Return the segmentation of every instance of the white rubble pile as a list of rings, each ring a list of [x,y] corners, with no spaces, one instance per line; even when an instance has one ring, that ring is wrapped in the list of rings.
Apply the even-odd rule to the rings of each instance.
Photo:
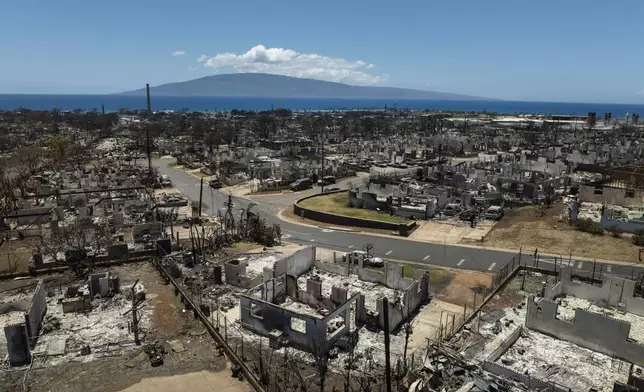
[[[24,310],[15,310],[16,307],[27,306],[31,298],[30,294],[26,292],[21,292],[9,296],[3,297],[0,303],[0,310],[4,308],[7,309],[11,306],[14,310],[0,314],[0,328],[13,324],[21,323],[25,322]],[[1,335],[0,342],[4,342],[4,334]]]
[[[382,297],[386,297],[392,302],[398,295],[395,290],[376,283],[361,281],[355,274],[348,277],[340,275],[333,274],[314,268],[311,272],[298,276],[298,289],[306,291],[306,283],[307,279],[317,275],[321,278],[322,286],[322,295],[327,298],[331,296],[333,286],[348,289],[348,298],[358,293],[365,295],[365,308],[368,310],[376,311],[376,301]]]
[[[360,355],[367,357],[371,356],[376,363],[383,367],[385,366],[384,331],[374,332],[370,331],[366,328],[362,328],[359,333],[358,343],[354,350],[354,357]],[[396,363],[397,359],[403,357],[405,342],[405,334],[402,329],[394,334],[390,334],[390,342],[391,364]],[[345,360],[349,360],[351,353],[340,351],[337,358],[331,360],[329,365],[332,369],[339,370],[344,368]],[[357,362],[359,368],[363,368],[365,358],[361,361]],[[409,351],[407,355],[412,355]]]
[[[285,302],[280,305],[282,307],[289,310],[297,313],[304,314],[318,318],[323,318],[324,316],[315,309],[308,305],[295,301],[288,297],[287,296]]]
[[[585,349],[568,342],[550,337],[535,331],[525,330],[522,336],[506,352],[501,358],[499,362],[522,374],[528,374],[543,381],[554,382],[575,391],[588,391],[593,387],[600,391],[612,391],[614,381],[627,382],[630,365],[624,362],[600,353]]]
[[[264,268],[273,268],[274,264],[278,259],[276,255],[270,254],[257,254],[253,255],[247,256],[238,259],[247,262],[247,275],[253,277],[258,276],[262,276]]]
[[[499,319],[484,321],[486,317],[483,315],[479,325],[479,317],[475,317],[466,327],[475,334],[477,330],[484,340],[484,345],[481,351],[476,352],[472,359],[476,361],[483,361],[520,326],[524,326],[526,315],[526,306],[528,298],[526,296],[520,307],[502,309],[495,312],[502,312],[502,316]]]
[[[602,204],[600,203],[582,202],[584,203],[580,203],[580,206],[578,214],[578,219],[590,219],[595,222],[601,222]]]
[[[38,341],[35,351],[46,351],[50,342],[62,339],[66,340],[66,355],[59,357],[53,357],[52,362],[60,363],[72,360],[90,361],[104,352],[111,350],[111,345],[120,348],[134,347],[134,336],[128,329],[128,322],[132,321],[131,308],[131,300],[126,299],[124,295],[118,294],[111,298],[104,298],[92,300],[92,311],[85,313],[63,313],[62,305],[58,302],[65,296],[59,295],[47,298],[47,311],[45,320],[56,319],[59,323],[59,327],[53,331],[43,333]],[[139,329],[143,335],[151,326],[150,316],[153,309],[149,306],[143,306],[139,312]],[[92,354],[78,357],[80,349],[86,345],[90,347]],[[154,295],[147,295],[147,301]]]
[[[630,323],[631,327],[628,337],[640,343],[644,343],[644,317],[617,309],[597,305],[590,301],[570,296],[560,299],[557,315],[559,319],[570,321],[574,319],[575,313],[575,309],[580,308],[587,311],[600,314]]]

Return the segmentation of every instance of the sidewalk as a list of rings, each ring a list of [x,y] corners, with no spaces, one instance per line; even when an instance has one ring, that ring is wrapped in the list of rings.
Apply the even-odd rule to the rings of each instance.
[[[364,231],[362,228],[344,227],[344,231],[348,231],[354,234],[358,234],[394,238],[403,241],[408,241],[438,244],[445,244],[445,241],[435,241],[419,238],[405,237],[368,231]],[[571,259],[579,261],[587,261],[608,264],[631,266],[638,266],[643,263],[601,259],[596,259],[585,257],[580,257],[573,255]],[[466,248],[498,251],[502,252],[517,253],[518,249],[500,248],[483,245],[485,244],[478,245],[455,243],[446,242],[450,246],[456,246]],[[293,219],[286,218],[282,210],[277,216],[280,220],[295,224],[312,228],[336,230],[330,226],[323,223],[316,225],[303,223]],[[563,255],[549,252],[543,249],[539,249],[539,253],[540,257],[557,258],[563,258],[568,261],[568,255]],[[530,255],[533,254],[535,249],[523,249],[521,253]]]

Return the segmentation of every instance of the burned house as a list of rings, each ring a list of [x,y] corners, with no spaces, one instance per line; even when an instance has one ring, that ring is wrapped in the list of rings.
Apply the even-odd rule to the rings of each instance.
[[[415,273],[416,280],[405,278],[400,265],[386,263],[382,272],[366,268],[361,261],[357,266],[350,262],[322,263],[315,261],[315,247],[307,247],[290,256],[275,262],[273,268],[265,268],[261,284],[251,289],[249,293],[240,295],[241,326],[258,334],[269,337],[274,348],[287,344],[309,352],[327,351],[335,347],[351,350],[356,345],[361,328],[396,329],[429,299],[429,277],[420,270]]]

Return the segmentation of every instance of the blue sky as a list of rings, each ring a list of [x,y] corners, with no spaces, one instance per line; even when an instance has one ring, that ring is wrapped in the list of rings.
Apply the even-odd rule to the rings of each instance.
[[[187,80],[216,73],[260,71],[361,84],[417,88],[514,100],[631,103],[644,103],[644,0],[549,0],[533,1],[511,0],[421,0],[405,1],[355,0],[299,1],[133,0],[92,1],[88,0],[21,0],[4,2],[0,12],[0,93],[110,93],[169,82]]]

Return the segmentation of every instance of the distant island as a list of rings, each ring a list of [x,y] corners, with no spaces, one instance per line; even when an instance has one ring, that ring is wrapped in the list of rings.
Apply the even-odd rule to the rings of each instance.
[[[199,96],[203,97],[214,96],[224,97],[228,96],[247,97],[335,98],[412,99],[439,100],[493,100],[486,98],[441,92],[389,87],[357,86],[318,80],[259,73],[238,73],[234,74],[213,75],[187,81],[170,83],[149,88],[154,96]],[[145,95],[145,88],[116,94],[121,95],[138,96]]]

